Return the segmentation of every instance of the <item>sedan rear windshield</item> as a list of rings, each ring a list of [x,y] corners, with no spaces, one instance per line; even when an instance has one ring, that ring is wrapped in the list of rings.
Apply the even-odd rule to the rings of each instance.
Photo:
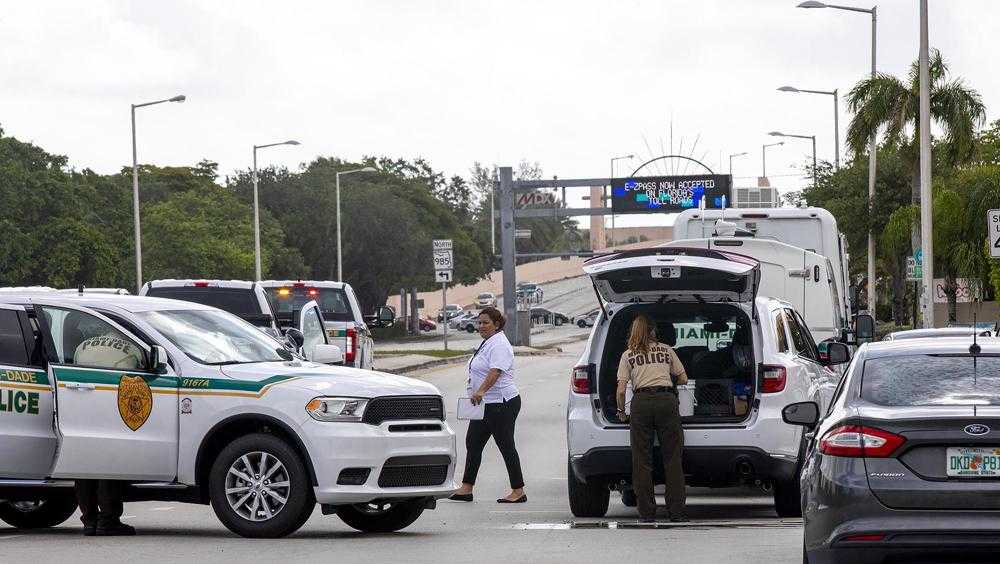
[[[1000,356],[942,355],[908,355],[872,359],[865,362],[862,380],[861,398],[871,403],[886,406],[907,406],[1000,405]]]

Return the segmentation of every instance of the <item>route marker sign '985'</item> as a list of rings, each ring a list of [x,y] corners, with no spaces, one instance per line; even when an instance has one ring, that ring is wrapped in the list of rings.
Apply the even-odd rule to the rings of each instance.
[[[988,210],[987,219],[989,245],[991,257],[996,258],[1000,258],[1000,209]]]

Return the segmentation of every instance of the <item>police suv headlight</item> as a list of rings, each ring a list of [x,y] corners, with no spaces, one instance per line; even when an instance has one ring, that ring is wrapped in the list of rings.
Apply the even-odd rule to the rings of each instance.
[[[334,422],[360,422],[362,418],[369,399],[341,397],[320,397],[312,399],[306,406],[306,410],[312,418],[319,421]]]

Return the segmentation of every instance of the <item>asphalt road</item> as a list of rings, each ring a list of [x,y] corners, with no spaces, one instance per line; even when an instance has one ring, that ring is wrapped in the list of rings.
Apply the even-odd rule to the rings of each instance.
[[[351,530],[334,516],[322,516],[318,510],[297,534],[281,540],[247,540],[231,534],[217,520],[210,507],[158,502],[126,504],[126,521],[137,528],[141,536],[130,538],[82,537],[77,518],[49,531],[25,533],[0,526],[0,562],[28,562],[40,559],[59,562],[276,562],[323,562],[342,561],[427,563],[454,562],[498,563],[525,562],[609,563],[672,562],[690,564],[726,562],[780,564],[801,562],[801,526],[795,520],[783,522],[775,517],[769,499],[747,492],[691,490],[688,500],[692,523],[664,528],[627,528],[637,517],[634,509],[624,507],[615,494],[606,520],[611,527],[585,528],[588,523],[602,523],[597,520],[573,520],[566,498],[566,461],[564,415],[567,379],[583,343],[564,346],[565,352],[544,357],[517,357],[517,376],[524,403],[518,425],[517,439],[525,475],[529,503],[513,507],[497,505],[494,500],[507,493],[507,477],[499,454],[492,442],[487,449],[473,504],[440,501],[436,510],[427,512],[411,527],[396,534],[364,535]],[[445,393],[451,423],[463,445],[466,424],[453,420],[455,400],[464,389],[464,366],[458,365],[422,373],[417,376],[435,384]],[[459,446],[460,461],[464,461],[464,446]]]

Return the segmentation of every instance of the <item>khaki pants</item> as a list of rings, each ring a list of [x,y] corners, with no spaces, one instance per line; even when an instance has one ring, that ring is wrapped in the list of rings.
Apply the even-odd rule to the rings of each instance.
[[[670,517],[684,514],[685,498],[685,489],[682,459],[683,435],[680,418],[678,397],[672,392],[640,392],[634,395],[631,403],[630,434],[632,449],[632,482],[641,518],[655,518],[656,508],[653,490],[652,460],[652,441],[655,433],[661,447],[665,476],[667,505]]]

